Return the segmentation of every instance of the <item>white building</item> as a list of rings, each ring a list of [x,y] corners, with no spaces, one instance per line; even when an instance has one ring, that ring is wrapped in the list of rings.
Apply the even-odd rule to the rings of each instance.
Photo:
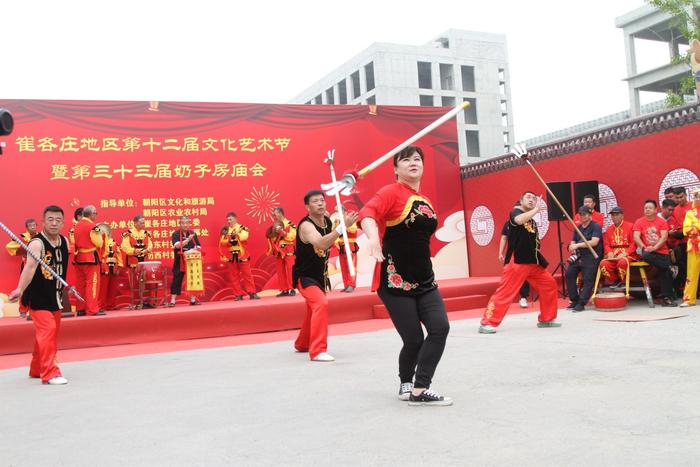
[[[315,83],[289,102],[300,104],[355,104],[443,106],[452,107],[467,100],[471,105],[457,117],[459,152],[462,165],[501,155],[509,150],[514,140],[506,40],[504,35],[450,29],[428,44],[419,46],[382,43],[375,43]]]
[[[683,49],[687,49],[688,41],[683,35],[679,27],[679,19],[650,5],[646,5],[616,18],[615,25],[623,30],[625,44],[627,71],[628,76],[624,79],[628,82],[630,105],[630,111],[632,118],[641,115],[640,102],[640,91],[663,93],[670,89],[677,92],[682,78],[687,75],[690,69],[688,65],[683,63],[673,64],[672,60],[680,55]],[[669,62],[653,69],[641,72],[637,69],[636,40],[644,40],[662,42],[667,43],[669,54]],[[697,18],[699,14],[697,9],[688,8],[688,13]]]

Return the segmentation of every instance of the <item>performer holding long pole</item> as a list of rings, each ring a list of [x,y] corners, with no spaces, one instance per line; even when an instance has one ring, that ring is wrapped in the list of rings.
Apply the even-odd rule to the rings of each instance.
[[[67,285],[64,279],[67,273],[69,262],[68,258],[69,254],[68,240],[59,233],[64,225],[64,213],[61,207],[53,205],[44,208],[42,231],[38,234],[26,245],[13,235],[7,227],[0,223],[0,227],[27,251],[27,262],[22,272],[17,286],[8,296],[9,300],[13,301],[21,297],[28,306],[35,330],[35,340],[29,372],[30,378],[40,378],[43,383],[53,385],[62,385],[67,383],[56,363],[57,338],[60,327],[63,302],[62,292]],[[79,298],[78,294],[73,292]]]
[[[334,195],[336,203],[336,208],[339,219],[342,225],[342,239],[343,237],[345,255],[347,260],[350,276],[355,277],[356,273],[352,258],[352,254],[350,248],[350,244],[347,233],[347,227],[344,220],[344,215],[341,204],[340,195],[337,190]],[[328,151],[325,162],[329,164],[332,182],[332,183],[336,183],[336,177],[334,167],[334,159],[335,149]]]
[[[525,161],[552,198],[578,234],[594,257],[597,259],[600,258],[593,248],[564,208],[544,180],[529,160],[529,156],[525,144],[516,144],[513,149],[513,152],[516,156]]]
[[[363,177],[383,163],[393,158],[393,156],[450,119],[457,115],[457,113],[465,109],[469,106],[469,102],[465,101],[420,131],[392,149],[362,169],[357,172],[347,173],[339,180],[334,180],[330,183],[322,185],[322,189],[330,196],[340,193],[346,196],[350,195],[354,186],[361,177]]]

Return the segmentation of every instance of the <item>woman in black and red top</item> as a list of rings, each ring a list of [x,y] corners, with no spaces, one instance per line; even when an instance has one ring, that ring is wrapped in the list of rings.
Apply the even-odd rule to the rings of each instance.
[[[442,355],[449,330],[449,325],[444,304],[435,281],[430,252],[430,239],[438,225],[437,216],[429,200],[419,192],[420,181],[423,173],[423,152],[419,147],[409,146],[394,156],[394,164],[397,182],[381,188],[360,212],[361,226],[368,239],[368,252],[378,261],[375,270],[372,290],[376,290],[384,303],[395,326],[403,341],[403,347],[399,355],[400,399],[409,401],[410,405],[451,405],[453,399],[441,396],[429,389],[437,365]],[[423,333],[421,323],[427,328],[427,338]]]

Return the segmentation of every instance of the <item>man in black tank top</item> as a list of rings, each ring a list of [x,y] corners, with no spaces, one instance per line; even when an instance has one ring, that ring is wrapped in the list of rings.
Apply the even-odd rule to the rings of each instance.
[[[59,385],[67,383],[56,363],[57,337],[61,319],[63,286],[42,266],[28,254],[26,265],[21,275],[17,288],[10,293],[9,298],[12,302],[22,296],[23,302],[27,303],[35,329],[35,344],[29,374],[33,378],[40,378],[44,384]],[[29,249],[35,256],[40,258],[65,280],[68,266],[68,240],[59,234],[64,224],[64,212],[59,206],[48,206],[43,212],[43,230],[29,242]]]
[[[311,361],[329,362],[335,359],[327,353],[328,309],[328,302],[325,292],[328,284],[327,265],[329,250],[342,233],[342,226],[334,227],[330,218],[326,214],[326,205],[324,192],[317,190],[312,190],[305,195],[304,200],[308,215],[299,222],[296,240],[296,257],[292,272],[293,287],[297,287],[306,301],[307,311],[298,336],[294,344],[297,352],[308,352]],[[346,225],[353,225],[357,220],[357,213],[346,213],[345,218]]]

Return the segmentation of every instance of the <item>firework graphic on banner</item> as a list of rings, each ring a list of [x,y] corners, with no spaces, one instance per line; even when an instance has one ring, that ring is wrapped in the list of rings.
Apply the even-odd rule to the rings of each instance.
[[[257,218],[259,224],[268,221],[274,221],[272,210],[280,205],[278,201],[279,193],[270,190],[268,184],[263,187],[253,187],[249,197],[244,199],[249,209],[247,214],[254,218]]]

